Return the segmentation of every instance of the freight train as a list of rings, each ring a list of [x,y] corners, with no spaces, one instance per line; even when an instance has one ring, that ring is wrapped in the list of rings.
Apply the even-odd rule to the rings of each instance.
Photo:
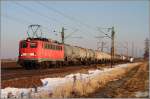
[[[24,40],[22,40],[20,41],[19,46],[19,50],[18,63],[26,69],[37,69],[44,68],[59,67],[71,65],[81,65],[102,63],[110,63],[111,61],[111,56],[109,53],[101,52],[101,51],[84,48],[77,46],[73,46],[66,44],[60,43],[56,41],[50,40],[52,39],[40,38],[28,38]],[[115,55],[114,60],[114,62],[128,61],[128,58],[124,56],[119,55]]]

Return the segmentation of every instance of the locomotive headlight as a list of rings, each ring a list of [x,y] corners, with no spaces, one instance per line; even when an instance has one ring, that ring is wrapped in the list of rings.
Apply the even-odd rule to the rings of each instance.
[[[22,53],[21,56],[36,56],[36,53]]]
[[[30,53],[30,56],[36,56],[36,53]]]
[[[34,53],[30,53],[30,56],[34,56],[35,54]]]
[[[21,56],[26,56],[28,54],[26,53],[22,53]]]

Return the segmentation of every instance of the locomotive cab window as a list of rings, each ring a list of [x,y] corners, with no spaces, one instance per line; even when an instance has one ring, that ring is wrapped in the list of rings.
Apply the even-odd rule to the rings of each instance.
[[[60,45],[60,50],[62,50],[62,47]]]
[[[44,43],[44,48],[47,49],[47,45],[48,44]]]
[[[50,49],[50,44],[46,43],[44,43],[44,49]]]
[[[22,42],[21,44],[21,48],[27,48],[27,43],[26,42]]]
[[[30,45],[31,48],[37,48],[37,43],[33,42],[31,42]]]

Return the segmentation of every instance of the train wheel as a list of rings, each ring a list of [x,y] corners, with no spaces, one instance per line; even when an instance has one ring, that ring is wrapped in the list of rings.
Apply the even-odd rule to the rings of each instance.
[[[53,68],[53,66],[52,62],[49,62],[48,68]]]
[[[29,65],[31,65],[27,63],[23,63],[23,67],[27,70],[30,70],[31,69]]]
[[[64,63],[65,62],[61,61],[61,67],[63,67]]]
[[[63,62],[61,60],[59,63],[59,67],[61,68],[63,64]]]
[[[34,67],[36,69],[40,69],[40,64],[35,64]]]
[[[29,70],[31,69],[27,66],[25,66],[23,67],[27,70]]]
[[[44,68],[47,69],[49,66],[49,62],[44,62],[44,66],[45,64]]]
[[[61,66],[60,67],[60,62],[57,62],[57,67],[60,68]]]
[[[45,62],[41,62],[41,67],[40,65],[41,69],[46,69],[46,67]]]
[[[42,69],[42,62],[41,62],[39,63],[38,64],[37,66],[36,64],[36,69]]]
[[[55,68],[61,68],[63,64],[61,61],[57,61],[55,64]]]
[[[57,66],[58,69],[60,66],[60,62],[58,62],[60,61],[56,62]]]
[[[64,61],[63,65],[64,63],[64,66],[68,66],[69,65],[68,61]]]
[[[60,63],[58,62],[56,62],[57,65],[56,65],[58,69],[60,67]]]
[[[30,70],[31,69],[29,65],[30,64],[24,64],[23,66],[26,70]]]

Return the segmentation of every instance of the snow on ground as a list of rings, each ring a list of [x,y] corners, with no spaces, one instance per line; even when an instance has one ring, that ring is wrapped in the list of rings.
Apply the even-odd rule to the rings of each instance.
[[[129,65],[127,64],[123,64],[119,65],[113,67],[115,68],[105,68],[102,70],[97,70],[99,69],[93,70],[89,70],[87,74],[83,74],[79,73],[67,75],[64,77],[51,78],[47,78],[41,79],[41,80],[43,84],[43,86],[42,87],[38,87],[37,90],[36,94],[37,93],[38,95],[38,93],[40,94],[42,92],[52,92],[55,87],[59,86],[68,82],[72,82],[74,81],[74,77],[76,77],[76,79],[83,79],[87,80],[85,79],[90,78],[96,77],[95,76],[105,72],[108,72],[116,68],[125,68]],[[35,90],[35,88],[14,88],[8,87],[4,89],[1,89],[1,98],[5,98],[5,99],[9,96],[7,95],[11,93],[11,96],[18,98],[20,97],[29,96],[30,93],[35,93],[36,88]]]
[[[149,92],[147,91],[141,92],[143,91],[137,91],[139,92],[135,92],[135,96],[138,98],[144,97],[148,97],[149,96]]]

